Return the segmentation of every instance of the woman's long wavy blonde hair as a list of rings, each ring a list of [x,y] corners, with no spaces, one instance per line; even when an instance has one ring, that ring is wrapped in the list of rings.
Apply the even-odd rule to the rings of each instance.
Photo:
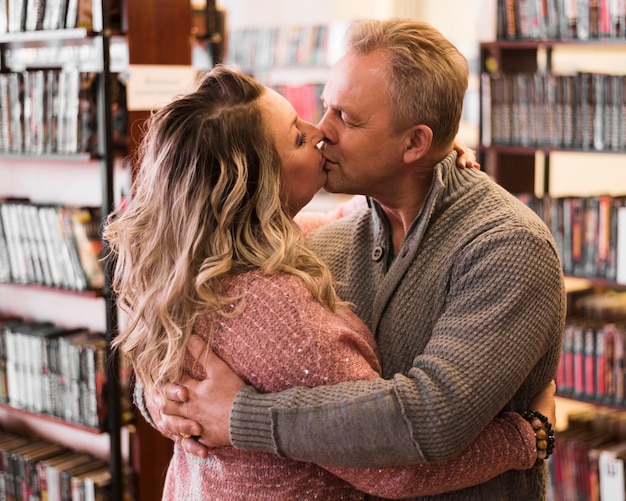
[[[109,215],[104,233],[114,265],[113,287],[120,309],[127,315],[127,324],[112,343],[132,362],[138,381],[144,385],[154,385],[179,379],[182,374],[187,343],[197,317],[204,314],[227,315],[227,305],[236,303],[235,315],[245,307],[245,297],[229,297],[223,285],[223,278],[252,269],[261,269],[265,274],[288,273],[301,277],[314,296],[335,310],[337,306],[331,273],[304,245],[302,234],[289,215],[279,195],[281,188],[281,169],[278,155],[258,104],[258,98],[266,91],[262,85],[239,71],[221,66],[209,72],[195,91],[176,99],[152,115],[139,151],[140,162],[131,204]]]

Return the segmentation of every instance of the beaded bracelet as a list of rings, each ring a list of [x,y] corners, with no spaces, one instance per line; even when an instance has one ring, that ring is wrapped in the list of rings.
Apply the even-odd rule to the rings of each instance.
[[[528,421],[535,432],[536,437],[537,461],[539,463],[543,460],[547,459],[553,452],[555,442],[554,431],[551,424],[546,416],[536,411],[526,411],[523,415],[524,419]]]

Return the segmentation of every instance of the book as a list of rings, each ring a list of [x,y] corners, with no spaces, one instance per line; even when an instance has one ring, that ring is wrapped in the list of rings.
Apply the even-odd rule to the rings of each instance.
[[[575,103],[576,76],[572,75],[564,75],[557,77],[560,85],[557,87],[560,97],[560,101],[563,108],[561,120],[562,130],[560,138],[560,146],[567,148],[571,148],[575,146],[576,133],[578,120],[576,120],[578,110]]]
[[[16,494],[15,499],[25,501],[40,499],[39,482],[37,475],[36,465],[39,461],[56,456],[68,450],[60,444],[41,439],[28,447],[16,451],[12,454],[14,490]]]
[[[74,289],[79,285],[74,275],[74,268],[71,254],[65,239],[63,229],[61,225],[59,213],[63,210],[61,207],[54,205],[40,205],[38,212],[42,234],[42,240],[46,248],[55,287],[61,288]]]
[[[0,0],[0,34],[8,32],[8,0]]]
[[[106,399],[105,388],[108,379],[106,363],[107,351],[107,343],[104,334],[94,333],[90,337],[83,339],[77,339],[75,343],[78,349],[79,365],[78,375],[79,381],[79,413],[81,422],[86,426],[93,428],[103,428],[106,424],[108,408],[108,403]]]
[[[94,342],[94,338],[101,339],[101,335],[90,332],[87,329],[82,331],[59,337],[57,343],[59,366],[59,372],[61,376],[62,384],[63,404],[61,417],[67,421],[79,424],[85,424],[85,419],[81,411],[85,404],[81,396],[81,347],[89,343]],[[88,378],[92,375],[86,375]]]
[[[589,40],[590,36],[590,2],[595,0],[578,0],[577,11],[577,17],[576,21],[577,35],[578,40]]]
[[[7,73],[8,85],[8,100],[10,104],[9,110],[10,138],[10,153],[20,153],[23,151],[24,139],[24,120],[22,103],[23,101],[23,75],[20,73]]]
[[[94,458],[86,462],[67,468],[60,472],[60,501],[73,501],[72,497],[73,495],[73,478],[79,475],[83,475],[87,473],[102,469],[103,467],[107,467],[106,461],[96,458]]]
[[[80,0],[67,0],[66,6],[65,23],[65,27],[68,29],[75,28],[79,25],[77,24],[78,16],[78,4]]]
[[[90,454],[74,451],[67,456],[58,456],[44,461],[45,489],[42,489],[42,497],[50,501],[62,501],[61,482],[61,476],[62,472],[80,465],[90,463],[94,458]],[[55,458],[60,458],[56,462]]]
[[[38,470],[41,486],[42,499],[47,499],[47,501],[62,501],[61,492],[61,473],[73,467],[91,462],[94,458],[90,454],[74,451],[51,458],[42,461],[38,463]]]
[[[38,437],[28,437],[28,441],[21,446],[8,452],[4,452],[5,469],[7,485],[7,499],[12,500],[22,500],[22,491],[23,465],[21,458],[25,455],[30,454],[34,451],[46,446],[48,442]]]
[[[110,470],[101,470],[98,472],[93,472],[93,474],[86,475],[83,481],[84,501],[108,501],[110,498],[110,493],[112,477]]]
[[[612,24],[611,8],[612,10],[611,0],[596,0],[598,3],[598,38],[609,38],[613,36],[611,22]]]
[[[74,474],[71,479],[71,497],[70,501],[87,501],[88,498],[95,499],[94,482],[101,482],[101,478],[105,480],[105,484],[109,482],[111,478],[110,468],[107,464],[98,468],[90,468],[89,470],[82,473]],[[87,484],[89,484],[89,489],[87,489]]]
[[[600,19],[600,0],[587,0],[588,4],[587,8],[589,13],[589,39],[599,39]]]
[[[26,270],[28,277],[26,282],[37,284],[45,284],[47,279],[48,270],[45,256],[41,256],[38,242],[39,236],[38,228],[33,227],[30,212],[33,205],[29,202],[15,204],[13,207],[18,223],[18,233],[24,254]]]
[[[625,501],[624,488],[626,478],[624,471],[624,459],[626,459],[626,443],[622,442],[606,448],[599,453],[599,462],[600,496],[603,501]]]
[[[79,329],[71,330],[55,325],[50,322],[27,322],[5,329],[5,333],[8,401],[12,407],[36,413],[44,413],[49,411],[44,406],[48,389],[46,384],[45,349],[47,340],[74,332]]]
[[[68,210],[71,221],[72,239],[77,251],[80,271],[85,276],[85,287],[91,289],[102,289],[104,286],[104,273],[102,265],[102,240],[100,234],[100,226],[102,222],[100,207],[75,207]]]
[[[519,7],[516,0],[503,0],[504,9],[505,39],[510,40],[514,40],[519,37],[518,20],[519,16],[518,11]]]
[[[65,28],[65,23],[67,4],[67,0],[46,0],[44,11],[44,17],[42,23],[43,30],[56,30]]]
[[[591,75],[592,81],[593,103],[592,132],[593,130],[591,144],[595,150],[602,151],[606,148],[605,144],[607,139],[607,135],[606,120],[611,116],[607,109],[605,102],[608,96],[607,87],[607,76],[602,74],[595,73]]]
[[[25,78],[28,82],[28,93],[24,97],[26,103],[28,103],[29,113],[28,120],[25,124],[25,127],[28,131],[28,144],[26,150],[29,153],[35,155],[41,155],[45,147],[45,124],[44,120],[45,104],[45,75],[43,70],[33,70],[25,73]]]
[[[6,233],[5,234],[4,225],[1,215],[0,216],[0,283],[5,283],[11,281],[11,259],[9,254],[9,250]]]
[[[45,102],[44,124],[45,132],[45,144],[44,151],[48,153],[56,153],[58,149],[58,96],[59,70],[45,70],[45,94],[44,92]]]
[[[621,207],[617,209],[617,244],[616,267],[616,279],[619,284],[626,284],[626,207]]]
[[[10,126],[11,104],[9,96],[9,79],[7,74],[0,73],[0,152],[6,153],[10,152],[11,144]],[[4,1],[6,0],[0,0],[0,6]]]
[[[13,490],[13,484],[11,474],[9,470],[9,460],[11,452],[28,443],[29,439],[23,436],[6,432],[2,432],[0,435],[0,499],[7,499]]]
[[[43,26],[43,19],[45,3],[45,0],[26,0],[25,11],[24,29],[28,31],[42,30]]]
[[[8,32],[20,32],[24,30],[26,0],[7,0],[8,6]]]
[[[609,96],[608,103],[607,118],[610,122],[609,133],[611,150],[615,151],[624,151],[624,128],[625,124],[622,115],[622,110],[624,99],[624,77],[620,75],[609,75],[607,79],[609,86]]]
[[[83,153],[89,153],[93,154],[97,153],[98,135],[98,107],[97,103],[98,89],[100,78],[100,74],[96,72],[80,72],[78,76],[78,89],[76,93],[76,100],[74,100],[74,95],[70,96],[70,102],[76,103],[76,107],[73,111],[72,121],[75,125],[76,129],[77,147],[76,151]]]
[[[72,219],[71,208],[65,207],[58,207],[56,213],[58,227],[65,250],[64,254],[69,260],[69,275],[71,278],[70,287],[75,290],[81,291],[87,289],[88,285],[86,277],[82,267]]]

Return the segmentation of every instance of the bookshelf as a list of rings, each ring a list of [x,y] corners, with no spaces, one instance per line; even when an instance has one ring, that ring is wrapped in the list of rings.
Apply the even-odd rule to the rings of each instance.
[[[62,117],[67,133],[57,132],[52,142],[46,142],[45,129],[32,118],[33,130],[23,129],[22,141],[13,143],[17,129],[9,134],[0,131],[0,206],[11,205],[14,199],[22,199],[25,206],[36,209],[45,206],[64,207],[94,207],[99,213],[95,222],[97,227],[114,206],[130,193],[133,151],[141,136],[141,124],[151,110],[125,108],[125,76],[129,65],[191,65],[191,8],[189,0],[136,0],[122,3],[112,0],[80,0],[75,3],[91,13],[91,17],[70,22],[66,11],[62,24],[45,25],[45,1],[42,19],[33,27],[3,25],[0,8],[0,80],[13,74],[28,75],[39,71],[56,75],[67,73],[74,77],[86,74],[94,75],[89,120],[84,115]],[[111,478],[109,500],[147,500],[160,498],[161,486],[173,445],[149,427],[140,416],[130,422],[127,395],[123,387],[126,372],[119,360],[108,352],[108,345],[118,329],[118,315],[107,272],[102,275],[104,282],[77,286],[49,282],[34,273],[21,279],[2,257],[3,249],[0,243],[0,317],[18,316],[28,321],[46,321],[64,329],[80,328],[103,335],[106,342],[106,367],[108,382],[106,396],[107,420],[94,427],[24,405],[18,409],[8,403],[0,405],[0,424],[2,429],[57,442],[66,447],[106,460]],[[41,110],[40,101],[30,101],[30,92],[14,98],[34,117]],[[43,91],[43,102],[53,104],[47,97],[48,88]],[[2,116],[0,124],[12,124]],[[9,9],[15,9],[16,2],[9,2]],[[68,140],[71,130],[78,137]],[[104,260],[103,271],[109,271]]]
[[[626,125],[624,112],[626,47],[626,13],[611,2],[579,2],[573,12],[571,2],[542,3],[508,0],[497,3],[497,41],[480,43],[480,103],[479,156],[486,171],[508,190],[521,196],[548,224],[557,240],[566,275],[588,278],[605,287],[626,287],[626,247],[618,245],[619,238],[618,226],[626,224],[626,183],[623,176],[623,163],[626,158]]]
[[[626,158],[626,128],[624,106],[626,47],[626,10],[611,2],[538,2],[519,0],[499,0],[496,5],[496,41],[480,42],[480,96],[479,157],[484,169],[499,183],[525,201],[550,226],[561,255],[569,298],[562,354],[557,377],[560,443],[550,463],[549,497],[558,501],[582,495],[586,499],[624,499],[624,479],[607,472],[623,471],[623,454],[611,446],[623,443],[625,411],[624,376],[626,260],[624,237],[626,181],[623,171]]]

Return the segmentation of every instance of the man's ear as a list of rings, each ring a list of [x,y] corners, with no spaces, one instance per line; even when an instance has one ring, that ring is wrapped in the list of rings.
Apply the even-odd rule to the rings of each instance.
[[[403,156],[403,160],[407,163],[412,163],[426,156],[430,149],[433,138],[433,131],[427,126],[422,124],[411,127],[407,134],[407,139]]]

